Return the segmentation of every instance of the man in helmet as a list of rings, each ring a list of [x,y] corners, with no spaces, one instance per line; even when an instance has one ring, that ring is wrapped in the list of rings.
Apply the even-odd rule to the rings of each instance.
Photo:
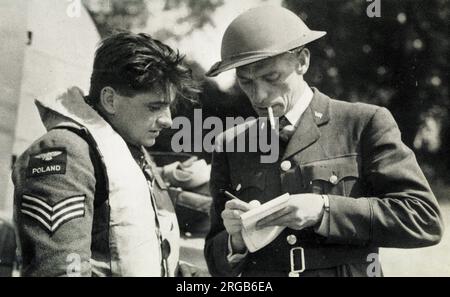
[[[123,32],[104,38],[96,52],[89,95],[85,96],[77,87],[35,101],[48,132],[29,147],[16,162],[13,173],[13,180],[15,187],[15,215],[23,261],[22,276],[175,276],[179,270],[182,274],[194,274],[189,265],[179,266],[179,229],[173,206],[167,192],[167,187],[157,172],[145,148],[153,146],[161,130],[171,126],[170,106],[177,93],[187,94],[196,90],[189,69],[184,66],[180,55],[169,47],[148,35]]]
[[[210,273],[215,276],[368,276],[382,275],[377,259],[378,247],[414,248],[438,244],[442,235],[442,224],[438,204],[411,150],[402,143],[400,133],[395,121],[387,109],[367,104],[342,102],[330,98],[305,82],[304,77],[310,64],[310,53],[306,45],[327,33],[309,29],[300,18],[288,10],[280,7],[259,7],[241,14],[228,27],[222,41],[222,61],[215,64],[206,75],[213,76],[235,68],[238,82],[260,117],[274,116],[279,119],[279,125],[275,124],[280,138],[280,152],[278,160],[271,164],[260,164],[258,153],[244,152],[240,153],[217,150],[213,156],[210,186],[214,201],[211,212],[211,229],[205,242],[205,255]],[[278,210],[269,215],[261,214],[255,228],[244,229],[241,215],[254,207],[253,199],[265,203],[285,193],[290,194]],[[250,130],[248,128],[228,130],[218,137],[218,145],[225,146]],[[259,232],[256,239],[250,235]]]

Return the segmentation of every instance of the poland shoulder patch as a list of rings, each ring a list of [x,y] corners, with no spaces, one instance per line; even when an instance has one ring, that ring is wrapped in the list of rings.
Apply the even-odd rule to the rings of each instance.
[[[36,154],[31,155],[29,161],[26,174],[27,174],[27,177],[35,177],[48,175],[55,174],[65,174],[66,170],[67,158],[67,153],[65,148],[53,148],[44,150]]]
[[[20,207],[20,212],[24,215],[29,217],[40,223],[40,224],[51,236],[60,227],[64,224],[76,218],[85,217],[85,210],[86,196],[84,195],[69,197],[64,199],[53,205],[51,205],[39,198],[31,195],[23,195]]]

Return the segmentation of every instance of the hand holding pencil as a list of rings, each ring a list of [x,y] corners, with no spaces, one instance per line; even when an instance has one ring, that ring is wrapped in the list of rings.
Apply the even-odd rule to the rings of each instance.
[[[224,194],[231,199],[225,203],[225,209],[222,211],[221,216],[223,220],[224,227],[231,238],[231,244],[234,252],[242,252],[246,250],[245,244],[241,234],[242,227],[242,223],[240,215],[245,212],[251,209],[250,204],[243,201],[227,191],[223,191]]]

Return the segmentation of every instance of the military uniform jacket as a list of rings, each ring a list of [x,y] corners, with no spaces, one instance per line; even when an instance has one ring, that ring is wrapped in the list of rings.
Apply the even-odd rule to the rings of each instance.
[[[397,124],[387,109],[360,103],[348,103],[331,99],[314,88],[314,95],[311,103],[299,121],[298,127],[286,147],[282,149],[278,162],[270,164],[261,164],[259,153],[240,153],[214,152],[212,161],[211,190],[214,202],[211,211],[212,226],[205,243],[205,257],[211,274],[215,276],[287,276],[290,269],[290,252],[292,248],[300,247],[304,248],[306,275],[346,276],[357,275],[366,276],[370,257],[377,254],[379,247],[412,248],[428,246],[438,243],[442,235],[442,224],[438,204],[412,152],[402,141]],[[271,243],[255,253],[250,253],[238,264],[230,264],[227,259],[228,250],[228,235],[223,225],[221,214],[228,199],[220,192],[224,189],[231,192],[244,201],[258,200],[263,203],[284,193],[306,193],[329,194],[329,209],[320,225],[299,231],[287,228]],[[236,138],[228,130],[219,138],[222,146]],[[237,133],[248,133],[248,128]]]
[[[26,276],[175,276],[179,253],[179,232],[174,210],[163,181],[157,174],[151,162],[141,149],[127,145],[119,135],[94,111],[85,103],[80,90],[73,88],[48,105],[37,101],[41,116],[49,132],[36,141],[18,158],[13,171],[13,180],[15,187],[15,218],[18,230],[23,261],[22,274]]]

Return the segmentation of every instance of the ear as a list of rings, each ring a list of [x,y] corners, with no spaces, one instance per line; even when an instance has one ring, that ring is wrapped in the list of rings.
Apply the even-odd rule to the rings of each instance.
[[[305,75],[307,72],[309,68],[310,62],[310,51],[306,48],[304,48],[304,49],[298,52],[297,57],[299,62],[297,66],[297,73],[301,75]]]
[[[100,104],[102,108],[106,113],[110,115],[114,115],[116,112],[117,102],[117,94],[115,90],[111,87],[107,86],[102,89],[100,93]]]

